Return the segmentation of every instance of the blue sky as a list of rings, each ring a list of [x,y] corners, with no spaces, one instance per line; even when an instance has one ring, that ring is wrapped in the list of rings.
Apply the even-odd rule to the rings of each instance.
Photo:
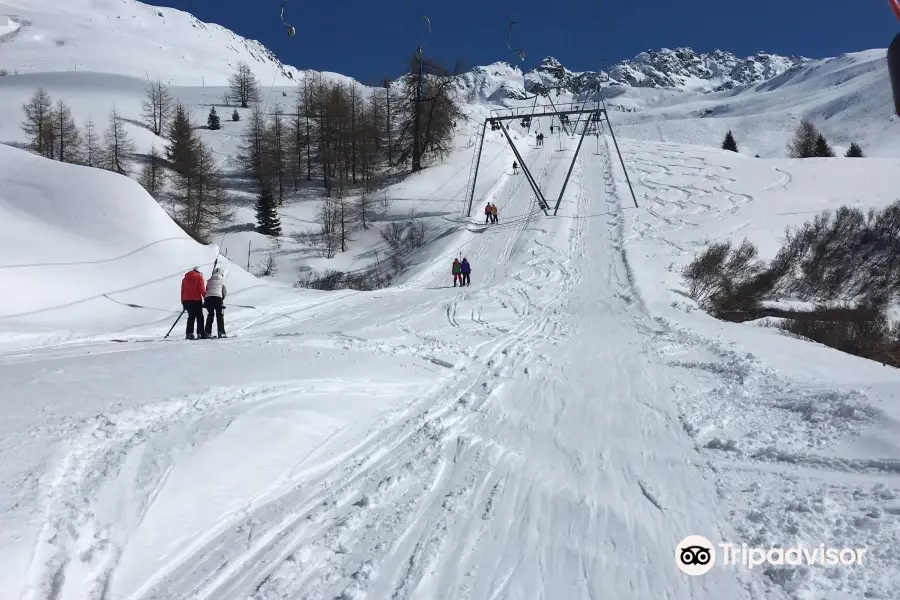
[[[652,48],[690,46],[701,52],[719,48],[744,56],[760,51],[817,58],[873,48],[885,48],[900,27],[885,0],[758,0],[751,2],[692,0],[674,2],[619,0],[481,0],[289,0],[285,10],[286,20],[296,25],[297,37],[287,38],[279,15],[282,0],[147,0],[191,12],[204,21],[219,23],[244,36],[262,41],[284,62],[297,67],[339,72],[369,84],[400,74],[417,45],[427,37],[423,14],[431,19],[434,33],[424,50],[450,67],[459,59],[472,66],[501,60],[514,61],[518,58],[505,47],[508,21],[515,19],[511,46],[525,49],[524,70],[532,68],[545,56],[553,55],[569,68],[578,71],[599,69],[602,58],[614,62]]]

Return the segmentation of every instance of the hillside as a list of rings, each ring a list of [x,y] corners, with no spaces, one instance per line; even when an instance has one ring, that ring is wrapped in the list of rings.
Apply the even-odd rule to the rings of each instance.
[[[194,266],[200,266],[208,277],[219,248],[203,246],[188,237],[138,184],[125,177],[95,169],[60,163],[0,145],[0,257],[0,288],[13,291],[0,297],[0,346],[25,346],[97,336],[107,337],[164,333],[181,311],[179,291],[181,277]],[[235,304],[251,305],[264,297],[270,300],[288,292],[259,281],[221,257],[218,264],[230,273],[230,292]],[[237,308],[228,315],[239,323],[248,310]],[[183,337],[183,327],[178,328],[177,337]]]

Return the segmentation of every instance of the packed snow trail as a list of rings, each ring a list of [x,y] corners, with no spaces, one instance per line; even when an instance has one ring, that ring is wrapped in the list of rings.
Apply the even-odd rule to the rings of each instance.
[[[2,593],[4,598],[92,598],[143,600],[153,598],[263,599],[302,596],[313,598],[595,598],[599,597],[758,598],[754,580],[724,570],[689,580],[674,567],[674,545],[689,533],[729,539],[726,520],[679,421],[672,396],[680,378],[653,353],[654,325],[634,298],[621,253],[622,223],[607,156],[583,152],[557,219],[536,214],[532,193],[513,180],[497,197],[501,223],[471,238],[463,251],[473,264],[473,286],[452,290],[448,258],[438,261],[419,287],[340,296],[333,305],[265,317],[250,337],[207,343],[97,345],[17,355],[1,367],[4,381],[18,382],[6,401],[27,404],[27,391],[59,399],[52,412],[25,413],[7,438],[8,449],[35,455],[28,469],[2,472],[5,485],[17,487],[0,550],[25,579]],[[548,146],[532,155],[533,170],[550,197],[561,185],[572,153]],[[130,376],[140,383],[126,393],[105,391]]]

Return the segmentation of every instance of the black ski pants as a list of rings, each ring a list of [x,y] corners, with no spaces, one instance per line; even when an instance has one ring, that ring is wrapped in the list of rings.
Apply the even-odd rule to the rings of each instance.
[[[196,325],[196,333],[198,337],[202,334],[203,324],[203,302],[199,300],[195,300],[191,301],[185,301],[181,303],[188,316],[186,328],[186,335],[193,335]]]
[[[214,316],[217,324],[217,331],[218,335],[225,335],[224,315],[223,312],[224,308],[223,303],[223,299],[219,297],[211,296],[206,298],[205,307],[208,311],[205,326],[205,332],[207,336],[211,335]]]

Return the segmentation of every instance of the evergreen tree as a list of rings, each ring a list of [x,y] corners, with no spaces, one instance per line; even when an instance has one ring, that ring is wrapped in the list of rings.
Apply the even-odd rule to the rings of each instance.
[[[256,202],[256,213],[259,232],[265,235],[272,236],[281,236],[281,227],[280,218],[277,211],[276,201],[268,185],[264,185],[261,190]]]
[[[817,156],[816,149],[816,144],[819,133],[817,129],[809,119],[803,119],[795,132],[795,135],[789,146],[789,155],[793,158],[807,158]]]
[[[193,130],[187,108],[179,102],[175,107],[173,117],[170,122],[166,137],[170,143],[166,146],[166,156],[175,172],[181,174],[188,174],[192,172],[196,163],[196,146],[198,142]]]
[[[834,157],[835,153],[827,141],[823,134],[819,133],[815,141],[815,157]]]
[[[731,131],[729,130],[726,135],[724,141],[722,145],[722,149],[734,152],[738,152],[738,147],[735,139]]]
[[[864,154],[861,148],[856,142],[852,142],[850,146],[845,155],[847,157],[864,157]]]
[[[220,123],[220,119],[216,112],[215,107],[211,107],[211,109],[208,118],[208,128],[211,130],[217,130],[221,127]]]
[[[237,109],[235,108],[232,113],[232,117],[231,117],[233,122],[236,122],[240,120],[240,115]]]

